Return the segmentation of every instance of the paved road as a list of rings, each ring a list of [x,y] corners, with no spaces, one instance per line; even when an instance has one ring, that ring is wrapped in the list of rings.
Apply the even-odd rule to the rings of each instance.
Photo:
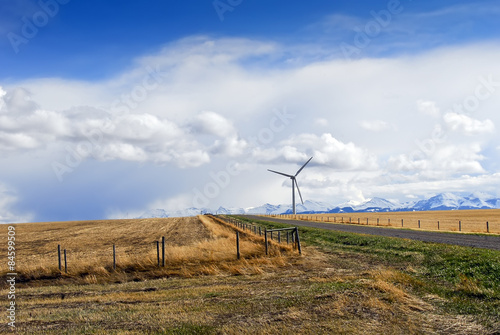
[[[400,229],[372,227],[353,224],[341,224],[317,222],[275,218],[249,215],[245,215],[248,219],[269,221],[288,224],[296,226],[301,226],[326,229],[347,232],[364,234],[403,238],[429,242],[441,243],[480,248],[500,250],[500,236],[494,235],[475,235],[455,233],[432,232]]]

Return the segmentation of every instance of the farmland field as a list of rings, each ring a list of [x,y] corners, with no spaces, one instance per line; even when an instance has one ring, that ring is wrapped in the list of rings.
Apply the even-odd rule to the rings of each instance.
[[[89,221],[21,224],[16,224],[16,244],[17,268],[22,280],[30,281],[36,279],[49,278],[69,279],[91,283],[106,280],[115,280],[117,276],[145,277],[170,275],[181,272],[187,275],[191,272],[207,271],[209,273],[219,266],[227,267],[226,261],[235,259],[235,237],[232,230],[214,223],[203,216],[198,217],[155,219]],[[264,253],[264,246],[244,239],[240,242],[248,257]],[[166,267],[158,270],[158,255],[157,242],[165,237],[165,251]],[[61,256],[62,272],[58,268],[58,244],[62,251],[67,250],[67,274],[62,254]],[[119,271],[113,271],[113,246],[115,244],[116,266]],[[6,244],[0,247],[0,252],[6,254]]]
[[[420,221],[420,229],[424,230],[457,231],[476,233],[487,233],[487,224],[490,233],[500,234],[500,209],[489,209],[487,210],[465,210],[433,211],[397,212],[373,212],[351,213],[311,214],[283,215],[281,217],[294,218],[308,220],[330,222],[358,223],[367,225],[394,227],[401,227],[413,229],[419,229],[419,219]]]
[[[498,334],[500,323],[500,252],[346,233],[337,233],[311,228],[301,228],[302,256],[285,243],[279,247],[275,242],[269,256],[265,256],[261,237],[240,230],[242,258],[236,260],[234,227],[204,216],[194,218],[98,221],[15,225],[18,270],[16,331],[20,334],[335,334],[435,334]],[[166,267],[158,267],[155,244],[162,236],[166,236]],[[57,244],[68,250],[68,273],[57,270]],[[112,243],[117,247],[117,269],[113,270],[111,263]],[[280,228],[284,225],[262,221],[256,223],[265,228]],[[5,316],[0,325],[0,332],[8,332]],[[6,296],[7,288],[3,279],[1,296]],[[6,236],[6,227],[2,227],[2,236]],[[2,263],[2,277],[7,272]]]

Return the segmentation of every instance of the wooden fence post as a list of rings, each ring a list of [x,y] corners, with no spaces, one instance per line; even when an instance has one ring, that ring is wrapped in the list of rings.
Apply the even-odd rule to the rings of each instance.
[[[157,255],[157,262],[159,268],[161,264],[160,263],[160,242],[158,241],[156,241]]]
[[[268,240],[267,233],[267,229],[266,227],[264,232],[265,236],[265,254],[268,255]]]
[[[489,230],[489,222],[487,221],[486,223],[487,233],[491,232]]]
[[[418,220],[418,228],[421,228],[421,220]]]
[[[405,226],[404,225],[403,220],[405,219],[401,219],[401,227]]]
[[[113,244],[113,270],[116,270],[116,251],[115,244]]]
[[[58,267],[60,272],[62,270],[61,261],[61,247],[62,246],[58,245]]]
[[[461,221],[459,221],[459,231],[463,230],[461,229],[462,227]]]
[[[165,238],[163,235],[162,240],[162,265],[164,268],[166,264],[165,255]]]
[[[301,254],[301,248],[299,234],[298,227],[295,227],[295,232],[296,236],[297,246],[300,256]]]
[[[237,259],[240,259],[240,242],[239,233],[240,232],[236,231],[236,238],[237,254]]]
[[[436,222],[438,223],[438,230],[440,230],[440,221]]]
[[[64,259],[65,269],[65,273],[67,273],[67,253],[65,248],[64,251]]]

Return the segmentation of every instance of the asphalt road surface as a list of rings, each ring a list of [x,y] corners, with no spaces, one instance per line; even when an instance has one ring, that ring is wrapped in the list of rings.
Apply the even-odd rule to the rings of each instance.
[[[249,219],[275,222],[287,224],[295,226],[300,226],[318,228],[345,232],[403,238],[422,241],[449,244],[472,247],[489,249],[500,250],[500,236],[496,235],[476,235],[456,233],[433,232],[390,228],[383,228],[359,225],[355,224],[340,224],[284,219],[275,218],[250,215],[244,215]]]

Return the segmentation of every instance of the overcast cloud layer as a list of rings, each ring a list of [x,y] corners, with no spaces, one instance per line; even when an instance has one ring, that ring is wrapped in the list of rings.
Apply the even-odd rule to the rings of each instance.
[[[97,80],[57,77],[19,78],[0,82],[0,222],[85,219],[131,217],[153,208],[177,209],[191,206],[218,207],[250,207],[266,203],[290,203],[290,180],[268,172],[267,168],[293,174],[309,157],[315,157],[299,177],[299,184],[305,199],[338,203],[350,200],[361,201],[376,196],[403,202],[442,192],[472,192],[480,190],[499,197],[500,175],[499,157],[500,51],[498,40],[465,41],[454,45],[439,43],[411,52],[388,52],[407,39],[418,15],[429,21],[432,13],[402,13],[408,20],[387,26],[376,47],[360,51],[348,59],[338,42],[290,43],[279,39],[191,35],[168,43],[156,51],[134,57],[131,66],[108,78]],[[303,29],[324,33],[330,30],[345,32],[367,20],[333,13]],[[426,31],[416,31],[414,42],[431,40],[424,37]],[[464,7],[452,8],[455,13],[465,11]],[[347,43],[356,46],[355,40],[346,38]]]

